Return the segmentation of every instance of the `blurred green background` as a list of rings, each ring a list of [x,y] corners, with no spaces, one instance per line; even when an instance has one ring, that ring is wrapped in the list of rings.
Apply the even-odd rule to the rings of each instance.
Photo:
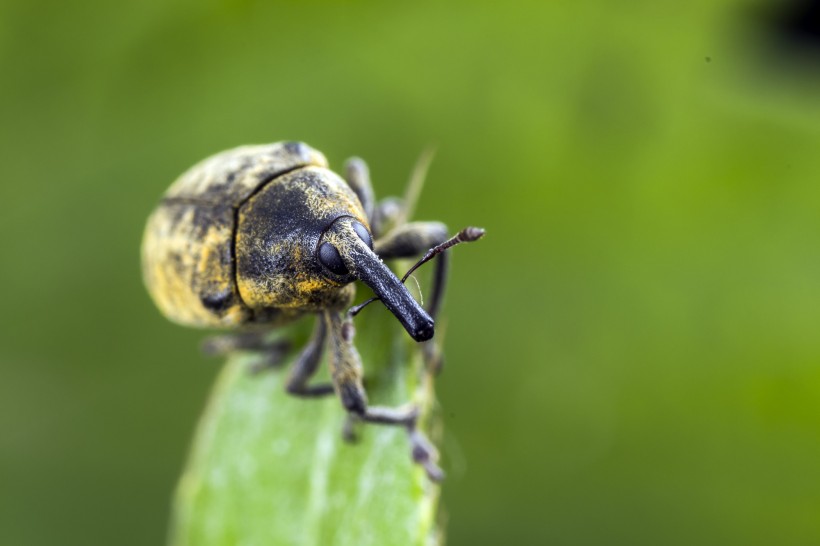
[[[173,326],[158,315],[141,285],[138,250],[145,218],[175,176],[206,155],[241,144],[299,138],[325,152],[335,167],[354,153],[368,159],[379,195],[401,193],[416,156],[430,142],[439,148],[416,217],[488,228],[485,241],[456,251],[447,307],[447,368],[437,383],[448,433],[443,448],[450,476],[443,489],[450,545],[541,544],[819,544],[820,531],[820,63],[810,33],[796,50],[783,1],[768,7],[748,1],[413,2],[91,1],[77,3],[4,0],[0,7],[0,186],[3,310],[0,320],[0,544],[7,545],[162,544],[165,537],[171,493],[218,364],[199,356],[201,333]]]

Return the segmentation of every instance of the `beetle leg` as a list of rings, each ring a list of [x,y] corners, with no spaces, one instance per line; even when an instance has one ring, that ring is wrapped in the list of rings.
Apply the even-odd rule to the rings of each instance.
[[[404,225],[411,218],[425,182],[426,176],[435,152],[434,148],[429,147],[422,151],[413,168],[403,198],[388,198],[379,203],[370,219],[372,233],[378,238],[396,228]]]
[[[237,351],[245,351],[255,353],[256,358],[250,368],[251,373],[256,374],[268,369],[275,368],[283,364],[285,356],[291,348],[291,341],[281,339],[270,340],[270,332],[248,332],[237,334],[229,334],[207,337],[201,344],[201,351],[208,356],[224,356]]]
[[[375,207],[372,216],[368,218],[374,238],[378,238],[397,226],[398,222],[403,215],[404,208],[402,200],[396,197],[387,197],[378,202]]]
[[[290,375],[286,383],[286,389],[289,394],[301,397],[315,397],[331,394],[335,391],[330,383],[311,385],[306,385],[317,369],[324,351],[327,329],[324,321],[320,318],[317,322],[311,339],[306,347],[299,356],[291,371]]]
[[[384,259],[409,258],[421,255],[431,248],[447,240],[449,236],[446,225],[440,222],[409,222],[396,227],[374,241],[374,249],[377,254]]]
[[[208,356],[223,356],[236,351],[246,351],[259,353],[260,361],[253,364],[251,372],[256,373],[268,368],[275,367],[283,363],[284,357],[291,347],[291,343],[287,340],[277,339],[271,340],[269,331],[260,331],[256,332],[248,332],[237,334],[229,334],[207,337],[201,344],[201,351]]]
[[[348,422],[352,425],[356,420],[372,423],[404,427],[408,433],[411,445],[412,460],[424,468],[431,480],[438,481],[443,478],[443,473],[436,463],[438,456],[437,451],[417,426],[418,416],[418,409],[414,407],[395,408],[376,406],[368,406],[366,393],[362,383],[362,369],[360,357],[352,342],[353,330],[338,311],[325,311],[324,317],[330,338],[331,360],[331,373],[335,387],[343,405],[353,418]]]
[[[352,157],[345,162],[345,179],[347,183],[356,194],[363,206],[373,237],[377,238],[395,226],[404,214],[405,208],[401,199],[394,197],[388,197],[376,203],[367,165],[363,160],[357,157]]]
[[[373,236],[377,238],[397,227],[404,225],[409,215],[421,190],[432,155],[431,149],[423,153],[414,168],[407,194],[404,199],[389,197],[376,203],[367,165],[361,158],[355,157],[348,159],[345,163],[345,180],[357,196],[362,204]]]
[[[345,179],[347,183],[358,197],[362,205],[369,222],[371,222],[373,217],[375,206],[374,194],[367,165],[361,158],[354,157],[349,159],[345,163]]]

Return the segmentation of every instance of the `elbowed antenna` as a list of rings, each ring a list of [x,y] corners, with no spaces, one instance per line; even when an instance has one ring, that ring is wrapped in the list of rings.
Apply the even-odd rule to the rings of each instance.
[[[446,250],[461,243],[476,241],[485,235],[485,230],[482,228],[468,226],[446,241],[432,248],[407,271],[402,278],[400,282],[404,283],[408,277],[419,267],[437,255]]]
[[[408,270],[402,277],[401,281],[402,285],[410,275],[419,267],[437,255],[456,245],[467,242],[472,242],[476,241],[484,236],[485,232],[483,228],[468,226],[449,239],[442,243],[433,247]],[[358,305],[352,307],[348,310],[348,314],[351,318],[356,315],[366,306],[380,298],[377,296],[369,299]]]

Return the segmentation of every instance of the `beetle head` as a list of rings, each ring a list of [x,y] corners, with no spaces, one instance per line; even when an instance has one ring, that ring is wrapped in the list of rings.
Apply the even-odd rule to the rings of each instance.
[[[415,301],[406,288],[374,252],[371,234],[365,225],[353,218],[346,215],[335,220],[323,234],[317,246],[316,256],[328,275],[341,281],[359,279],[371,288],[388,309],[394,314],[415,341],[426,341],[434,336],[434,321],[424,309]]]
[[[282,175],[255,194],[239,209],[235,252],[237,283],[242,302],[258,312],[269,309],[317,312],[329,308],[341,309],[350,304],[354,292],[353,281],[359,279],[371,288],[416,341],[429,340],[433,334],[433,320],[413,298],[399,280],[384,264],[374,252],[365,213],[358,198],[344,181],[328,169],[308,167]]]

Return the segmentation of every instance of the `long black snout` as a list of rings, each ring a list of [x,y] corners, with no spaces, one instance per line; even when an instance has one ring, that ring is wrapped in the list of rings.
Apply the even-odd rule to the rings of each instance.
[[[420,342],[431,339],[434,334],[434,321],[429,315],[416,301],[396,276],[366,244],[362,241],[348,225],[340,234],[344,234],[349,243],[339,250],[345,264],[353,275],[369,286],[385,305],[396,317],[408,333],[415,341]]]

